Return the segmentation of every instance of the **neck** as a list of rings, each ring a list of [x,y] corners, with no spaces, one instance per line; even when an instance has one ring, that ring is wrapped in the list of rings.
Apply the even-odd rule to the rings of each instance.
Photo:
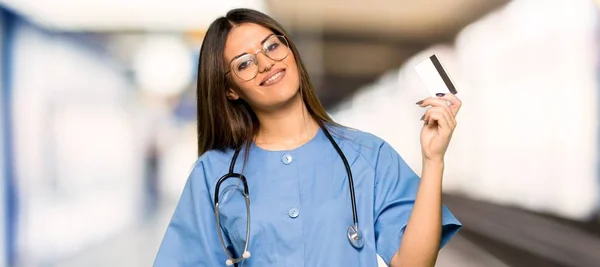
[[[272,150],[288,150],[296,148],[309,141],[316,133],[319,126],[309,113],[299,93],[289,104],[275,111],[267,112],[261,112],[256,114],[260,124],[260,128],[255,140],[256,145],[262,148]]]

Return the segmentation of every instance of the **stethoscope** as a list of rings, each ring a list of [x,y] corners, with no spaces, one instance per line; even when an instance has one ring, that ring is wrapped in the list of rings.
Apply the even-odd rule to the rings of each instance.
[[[250,200],[247,182],[245,176],[239,173],[234,173],[235,164],[241,148],[241,146],[235,150],[229,169],[229,172],[220,178],[216,184],[214,199],[216,223],[217,223],[217,230],[222,247],[228,258],[225,265],[230,266],[249,258],[251,254],[248,249],[250,234]],[[244,250],[241,257],[235,259],[226,247],[221,228],[219,217],[219,204],[218,199],[220,184],[230,178],[238,178],[243,182],[247,220],[246,229],[246,241],[244,246]],[[347,237],[351,245],[357,249],[363,248],[364,242],[363,237],[358,227],[358,221],[354,188],[352,173],[350,166],[344,154],[326,128],[325,126],[320,127],[341,158],[344,164],[348,178],[352,209],[353,219],[353,225],[348,226]]]

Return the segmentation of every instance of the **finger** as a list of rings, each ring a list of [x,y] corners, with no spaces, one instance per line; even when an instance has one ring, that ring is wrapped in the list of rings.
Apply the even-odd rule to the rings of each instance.
[[[444,107],[445,114],[449,117],[449,120],[453,126],[456,124],[456,120],[454,111],[453,111],[448,103],[448,101],[440,98],[442,101],[446,102],[446,105],[442,107]]]
[[[441,112],[445,119],[448,124],[448,126],[451,133],[454,130],[455,126],[454,118],[453,117],[452,112],[447,110],[448,109],[445,109],[442,111]]]
[[[438,107],[434,107],[436,108],[432,108],[432,113],[440,113],[444,118],[448,124],[452,131],[455,127],[456,123],[454,118],[452,115],[451,111],[447,110],[449,109]]]
[[[454,115],[454,113],[447,102],[448,101],[440,98],[431,97],[418,102],[416,104],[422,107],[432,106],[433,107],[442,107],[448,110],[448,112]]]
[[[446,124],[441,126],[450,128],[450,131],[454,129],[455,124],[451,115],[447,109],[440,107],[433,107],[426,111],[424,117],[423,117],[425,121],[429,124],[433,123],[436,119],[443,118],[444,122],[439,122],[437,123],[442,123]],[[433,114],[437,114],[441,115],[441,117],[437,115],[434,118]]]
[[[462,102],[456,95],[452,94],[438,94],[438,98],[449,102],[450,104],[449,106],[452,111],[452,112],[455,117],[456,115],[462,106]]]
[[[436,98],[432,97],[433,98],[428,98],[418,102],[416,104],[422,107],[428,107],[426,106],[436,107],[440,107],[446,109],[448,113],[454,115],[453,111],[451,109],[446,100],[440,98]],[[454,120],[454,118],[451,119]]]
[[[435,107],[439,107],[448,106],[448,103],[444,100],[440,98],[434,97],[430,97],[417,102],[416,104],[421,107],[426,107],[430,106]]]
[[[448,115],[445,111],[437,110],[436,110],[429,115],[429,124],[433,123],[434,121],[437,122],[438,126],[443,132],[447,132],[448,133],[452,132],[453,128],[450,121],[449,114]]]

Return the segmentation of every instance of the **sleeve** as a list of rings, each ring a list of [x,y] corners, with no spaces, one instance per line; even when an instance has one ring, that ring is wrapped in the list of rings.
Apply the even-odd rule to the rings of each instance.
[[[416,198],[418,187],[421,179],[389,144],[384,143],[380,149],[377,163],[375,167],[376,171],[375,183],[374,222],[377,254],[379,254],[388,266],[393,256],[398,250]],[[442,233],[440,249],[458,232],[462,225],[445,205],[442,205]]]
[[[190,266],[199,267],[211,267],[224,265],[227,258],[222,248],[217,232],[215,217],[211,197],[205,178],[205,169],[199,161],[192,171],[184,187],[183,191],[159,248],[154,263],[153,267],[186,267]]]

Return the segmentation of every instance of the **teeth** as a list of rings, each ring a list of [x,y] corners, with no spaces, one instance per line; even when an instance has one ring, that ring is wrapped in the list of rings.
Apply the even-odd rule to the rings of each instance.
[[[282,72],[280,72],[276,74],[271,77],[266,81],[265,80],[265,84],[267,84],[275,80],[279,77],[281,76]]]

